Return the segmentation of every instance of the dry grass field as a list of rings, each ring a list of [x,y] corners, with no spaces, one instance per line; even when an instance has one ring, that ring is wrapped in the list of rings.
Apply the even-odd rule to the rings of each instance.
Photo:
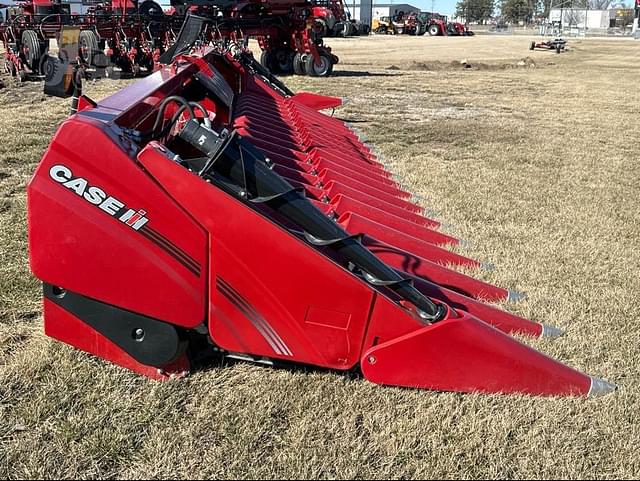
[[[496,271],[476,273],[497,284],[528,292],[528,300],[504,307],[535,320],[565,329],[567,335],[557,340],[525,341],[577,368],[618,384],[617,393],[596,399],[546,399],[515,396],[464,395],[384,388],[335,373],[277,370],[242,364],[224,364],[196,373],[184,380],[162,384],[144,379],[46,338],[41,329],[40,287],[28,272],[25,218],[25,186],[57,126],[67,113],[68,102],[41,96],[40,85],[8,85],[0,91],[0,474],[4,478],[186,478],[485,478],[637,478],[640,473],[640,189],[639,113],[640,41],[571,40],[569,53],[528,52],[528,38],[477,36],[473,38],[378,37],[330,42],[342,60],[332,79],[289,78],[289,86],[348,97],[351,102],[336,114],[352,121],[383,153],[388,164],[427,207],[448,224],[448,231],[473,243],[464,253],[497,264]],[[121,88],[123,84],[105,80],[89,86],[88,94],[99,99]]]

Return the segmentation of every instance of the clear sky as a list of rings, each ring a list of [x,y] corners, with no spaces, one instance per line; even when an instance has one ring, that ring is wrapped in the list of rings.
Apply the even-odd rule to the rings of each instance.
[[[454,14],[458,0],[435,0],[435,6],[434,11],[446,15]],[[407,3],[411,5],[414,5],[424,11],[432,11],[432,0],[419,0],[409,1],[395,0],[392,2],[390,1],[389,3]]]
[[[432,11],[432,0],[374,0],[374,3],[404,3],[416,6],[423,11]],[[434,6],[434,11],[445,15],[449,15],[455,12],[456,5],[459,0],[436,0],[433,2]],[[353,3],[353,0],[346,0],[347,4]]]

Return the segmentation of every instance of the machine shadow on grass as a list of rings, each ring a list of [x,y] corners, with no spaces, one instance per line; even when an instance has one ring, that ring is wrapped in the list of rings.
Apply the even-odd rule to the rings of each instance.
[[[363,77],[399,77],[405,75],[402,73],[391,73],[377,72],[361,71],[339,70],[334,70],[330,77],[354,78]],[[298,76],[292,74],[278,74],[277,77],[288,78],[294,78]]]
[[[373,72],[363,71],[335,70],[332,76],[337,77],[399,77],[405,74],[399,73],[391,73]]]

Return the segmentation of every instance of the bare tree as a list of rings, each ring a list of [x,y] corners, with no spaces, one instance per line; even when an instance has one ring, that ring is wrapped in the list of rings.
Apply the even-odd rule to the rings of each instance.
[[[598,10],[605,10],[609,8],[613,2],[612,0],[588,0],[588,5],[589,9]]]
[[[598,10],[607,10],[614,2],[614,0],[566,0],[561,2],[555,1],[553,3],[555,8],[557,8],[556,5],[561,4],[563,8]]]
[[[584,25],[585,19],[585,11],[576,9],[571,9],[564,12],[563,25],[570,27],[574,27]]]
[[[589,0],[589,8],[593,10],[606,10],[610,7],[613,2],[612,0]]]

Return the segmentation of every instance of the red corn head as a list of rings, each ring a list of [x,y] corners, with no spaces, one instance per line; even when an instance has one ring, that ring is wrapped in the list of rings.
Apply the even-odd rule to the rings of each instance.
[[[61,125],[28,187],[31,268],[44,285],[45,330],[53,337],[157,380],[186,373],[208,353],[269,363],[292,362],[345,371],[359,367],[366,378],[379,384],[449,391],[551,395],[584,395],[609,391],[614,387],[574,370],[516,341],[509,333],[543,336],[557,331],[498,309],[486,301],[516,300],[520,295],[457,272],[455,266],[482,267],[482,263],[448,250],[461,241],[440,231],[440,222],[430,218],[346,123],[317,111],[340,106],[340,99],[310,94],[293,94],[276,80],[264,78],[246,53],[235,56],[211,50],[186,58],[98,103],[80,102],[85,108]]]

